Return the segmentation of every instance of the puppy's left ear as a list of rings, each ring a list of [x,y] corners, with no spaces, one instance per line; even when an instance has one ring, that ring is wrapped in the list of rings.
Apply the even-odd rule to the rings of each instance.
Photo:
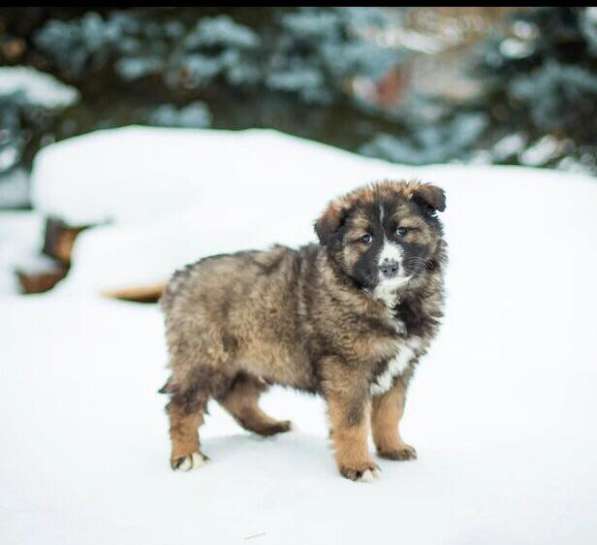
[[[321,245],[326,245],[331,241],[338,230],[343,224],[346,218],[348,212],[348,208],[345,203],[338,201],[333,201],[316,221],[314,227],[316,233],[319,239]]]
[[[421,184],[413,193],[413,199],[422,203],[432,210],[442,212],[446,209],[446,198],[444,190],[439,187],[429,184]]]

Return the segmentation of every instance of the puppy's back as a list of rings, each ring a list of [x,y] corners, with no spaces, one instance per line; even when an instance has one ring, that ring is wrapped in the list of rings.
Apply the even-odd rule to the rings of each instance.
[[[280,245],[266,251],[249,251],[206,258],[175,273],[168,285],[161,300],[166,320],[166,335],[170,356],[170,365],[180,381],[186,382],[188,373],[199,366],[214,369],[231,376],[240,371],[260,376],[270,377],[276,382],[312,390],[312,380],[304,346],[301,322],[302,294],[305,272],[317,252],[317,247],[294,250]]]
[[[160,301],[168,325],[180,331],[190,332],[190,328],[197,329],[200,325],[212,329],[244,331],[248,335],[251,328],[253,334],[262,337],[266,330],[279,331],[285,322],[294,319],[299,298],[301,279],[306,263],[314,259],[317,249],[316,245],[294,250],[284,246],[277,245],[266,251],[246,251],[207,257],[176,272],[168,284]]]

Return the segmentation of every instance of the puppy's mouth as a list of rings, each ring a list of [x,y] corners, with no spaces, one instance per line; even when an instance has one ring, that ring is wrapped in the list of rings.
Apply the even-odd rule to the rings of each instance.
[[[416,270],[410,270],[405,267],[406,263],[401,260],[391,259],[385,258],[379,263],[376,278],[376,289],[381,289],[385,291],[399,289],[405,287],[415,274]]]
[[[406,290],[414,275],[399,275],[390,279],[384,278],[380,278],[378,282],[373,287],[363,290],[367,293],[377,299],[381,300],[387,304],[390,305],[396,302],[399,292]]]
[[[407,286],[412,279],[414,275],[412,274],[406,274],[404,275],[398,275],[394,277],[389,279],[385,278],[380,278],[377,284],[375,289],[382,289],[392,291],[402,289]]]

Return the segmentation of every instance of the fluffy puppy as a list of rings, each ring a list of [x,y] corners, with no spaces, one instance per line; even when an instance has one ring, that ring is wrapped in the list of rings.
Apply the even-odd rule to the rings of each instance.
[[[161,391],[171,396],[167,408],[172,446],[170,462],[173,470],[191,470],[208,459],[200,449],[198,430],[210,397],[218,401],[243,428],[265,436],[290,430],[290,422],[276,420],[259,409],[258,398],[272,383],[322,395],[327,403],[335,457],[340,474],[352,480],[366,480],[377,474],[377,466],[368,452],[367,441],[370,428],[379,456],[393,460],[416,459],[416,450],[402,440],[399,430],[407,387],[419,358],[425,353],[438,328],[443,306],[443,275],[446,259],[446,246],[437,213],[445,209],[445,192],[436,186],[414,182],[385,181],[358,189],[332,201],[314,225],[319,242],[294,249],[277,245],[266,251],[248,251],[207,257],[175,273],[161,298],[172,374]]]

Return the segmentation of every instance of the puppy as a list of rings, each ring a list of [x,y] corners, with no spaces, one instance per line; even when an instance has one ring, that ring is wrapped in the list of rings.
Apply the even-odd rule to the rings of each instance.
[[[355,190],[331,202],[314,226],[320,242],[293,249],[278,245],[267,251],[247,251],[204,258],[175,273],[161,297],[172,374],[161,391],[171,397],[166,408],[170,423],[171,467],[176,470],[192,470],[208,459],[200,449],[198,431],[210,397],[218,401],[242,427],[265,437],[290,430],[290,422],[276,420],[259,409],[259,396],[273,383],[323,395],[327,404],[336,463],[341,475],[351,480],[368,480],[379,471],[368,451],[368,433],[370,428],[379,456],[392,460],[416,459],[416,450],[402,440],[399,430],[408,385],[418,360],[427,350],[439,326],[443,303],[443,276],[446,260],[446,245],[437,213],[445,209],[445,194],[439,187],[421,183],[384,181]]]

